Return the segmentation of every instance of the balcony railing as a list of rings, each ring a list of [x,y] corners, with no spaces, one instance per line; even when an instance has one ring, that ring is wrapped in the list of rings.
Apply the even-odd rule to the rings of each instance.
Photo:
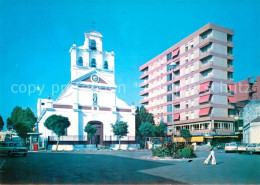
[[[213,61],[208,61],[204,63],[200,63],[200,67],[208,66],[209,65],[213,65]]]

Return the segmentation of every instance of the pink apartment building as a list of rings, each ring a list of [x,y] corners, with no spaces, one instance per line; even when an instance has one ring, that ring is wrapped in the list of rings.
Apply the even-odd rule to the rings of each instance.
[[[233,30],[212,24],[207,24],[181,41],[146,63],[139,68],[142,74],[139,79],[143,80],[140,86],[142,90],[140,94],[144,98],[139,102],[144,105],[148,111],[154,115],[155,123],[159,124],[162,119],[168,126],[168,135],[174,135],[174,141],[180,141],[183,139],[179,135],[179,131],[184,128],[189,129],[192,136],[191,141],[203,142],[209,140],[232,140],[237,138],[234,131],[234,110],[236,102],[234,96],[235,87],[233,79],[233,45],[232,40],[233,34]]]

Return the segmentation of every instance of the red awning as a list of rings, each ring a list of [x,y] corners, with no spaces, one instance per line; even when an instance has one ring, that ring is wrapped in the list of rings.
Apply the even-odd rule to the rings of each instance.
[[[206,82],[202,84],[200,84],[199,92],[202,92],[208,90],[210,85],[210,81],[208,82]]]
[[[199,116],[208,115],[210,110],[210,107],[206,108],[204,108],[200,109],[199,114]]]
[[[228,84],[229,90],[234,91],[235,91],[235,85],[233,84]]]
[[[201,97],[200,96],[199,103],[204,103],[209,101],[210,95],[206,95]]]
[[[235,97],[228,97],[229,102],[232,103],[236,103]]]
[[[178,55],[180,48],[176,49],[172,52],[172,57],[176,57],[174,56]]]
[[[174,120],[179,119],[180,115],[179,113],[175,114],[174,115]]]

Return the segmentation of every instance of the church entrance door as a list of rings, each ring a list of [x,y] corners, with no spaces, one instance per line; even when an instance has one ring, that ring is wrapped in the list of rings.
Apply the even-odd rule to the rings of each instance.
[[[92,140],[91,144],[102,145],[103,145],[103,123],[99,121],[92,121],[88,122],[88,123],[96,127],[97,129],[97,131],[95,135],[92,139]]]

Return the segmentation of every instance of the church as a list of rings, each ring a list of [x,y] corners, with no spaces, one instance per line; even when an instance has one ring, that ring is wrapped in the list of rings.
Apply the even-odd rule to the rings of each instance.
[[[108,145],[118,143],[118,137],[113,135],[111,124],[113,124],[118,121],[123,121],[128,123],[128,134],[120,140],[122,144],[135,144],[135,109],[134,105],[130,106],[116,96],[116,91],[117,87],[115,83],[115,55],[113,51],[111,52],[104,51],[102,47],[102,41],[103,37],[98,31],[90,31],[85,33],[85,40],[83,46],[77,46],[73,44],[70,50],[71,60],[71,80],[63,91],[56,100],[48,99],[38,99],[37,107],[38,123],[38,131],[42,134],[39,139],[39,147],[46,147],[46,145],[54,145],[57,141],[57,137],[52,131],[47,129],[44,125],[45,120],[50,116],[54,114],[68,117],[71,124],[66,130],[65,136],[61,136],[60,144],[75,145],[87,144],[88,142],[87,134],[84,130],[85,126],[89,123],[97,127],[96,135],[92,139],[92,144],[110,146]]]

